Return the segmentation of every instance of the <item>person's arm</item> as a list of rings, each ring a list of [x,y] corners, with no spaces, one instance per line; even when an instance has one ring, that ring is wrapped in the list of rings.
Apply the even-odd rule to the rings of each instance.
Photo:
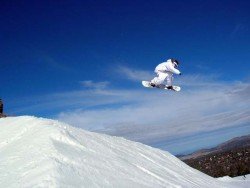
[[[167,63],[167,69],[171,72],[175,74],[181,75],[180,74],[182,73],[171,64],[173,63],[169,63],[168,65]]]

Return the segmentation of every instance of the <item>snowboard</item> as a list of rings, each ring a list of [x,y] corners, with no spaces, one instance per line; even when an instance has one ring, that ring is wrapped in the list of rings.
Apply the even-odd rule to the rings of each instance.
[[[155,88],[168,90],[172,90],[177,91],[177,92],[181,90],[181,87],[177,86],[173,86],[173,89],[168,89],[167,86],[168,85],[162,84],[155,87],[153,87],[151,86],[149,81],[142,81],[142,85],[145,87],[150,88]]]

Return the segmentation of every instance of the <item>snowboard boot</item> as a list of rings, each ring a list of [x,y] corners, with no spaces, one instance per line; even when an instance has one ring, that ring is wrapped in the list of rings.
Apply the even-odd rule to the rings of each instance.
[[[156,84],[155,84],[151,82],[149,84],[151,85],[149,86],[156,87]]]
[[[175,90],[173,88],[173,86],[168,86],[166,88],[171,90]]]

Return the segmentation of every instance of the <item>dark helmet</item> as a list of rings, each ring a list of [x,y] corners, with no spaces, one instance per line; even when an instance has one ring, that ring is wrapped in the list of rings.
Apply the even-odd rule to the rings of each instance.
[[[179,61],[173,58],[171,58],[171,62],[175,64],[177,66],[179,66]]]

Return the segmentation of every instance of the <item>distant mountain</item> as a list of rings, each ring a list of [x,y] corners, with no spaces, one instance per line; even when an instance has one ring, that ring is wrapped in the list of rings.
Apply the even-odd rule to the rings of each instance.
[[[236,148],[240,148],[250,146],[250,133],[249,135],[238,137],[232,139],[217,146],[216,149],[218,150],[222,150],[224,151]]]
[[[230,140],[221,144],[216,147],[209,149],[204,149],[200,150],[188,155],[184,156],[178,156],[181,160],[190,166],[204,173],[213,177],[217,177],[228,176],[233,177],[245,175],[250,173],[250,134],[245,136],[237,137]]]
[[[206,155],[215,153],[220,152],[225,152],[234,149],[238,149],[246,147],[250,147],[250,134],[248,135],[243,136],[239,137],[236,137],[217,146],[213,148],[207,149],[202,149],[190,154],[186,155],[182,155],[176,156],[182,160],[191,159],[195,159]]]

